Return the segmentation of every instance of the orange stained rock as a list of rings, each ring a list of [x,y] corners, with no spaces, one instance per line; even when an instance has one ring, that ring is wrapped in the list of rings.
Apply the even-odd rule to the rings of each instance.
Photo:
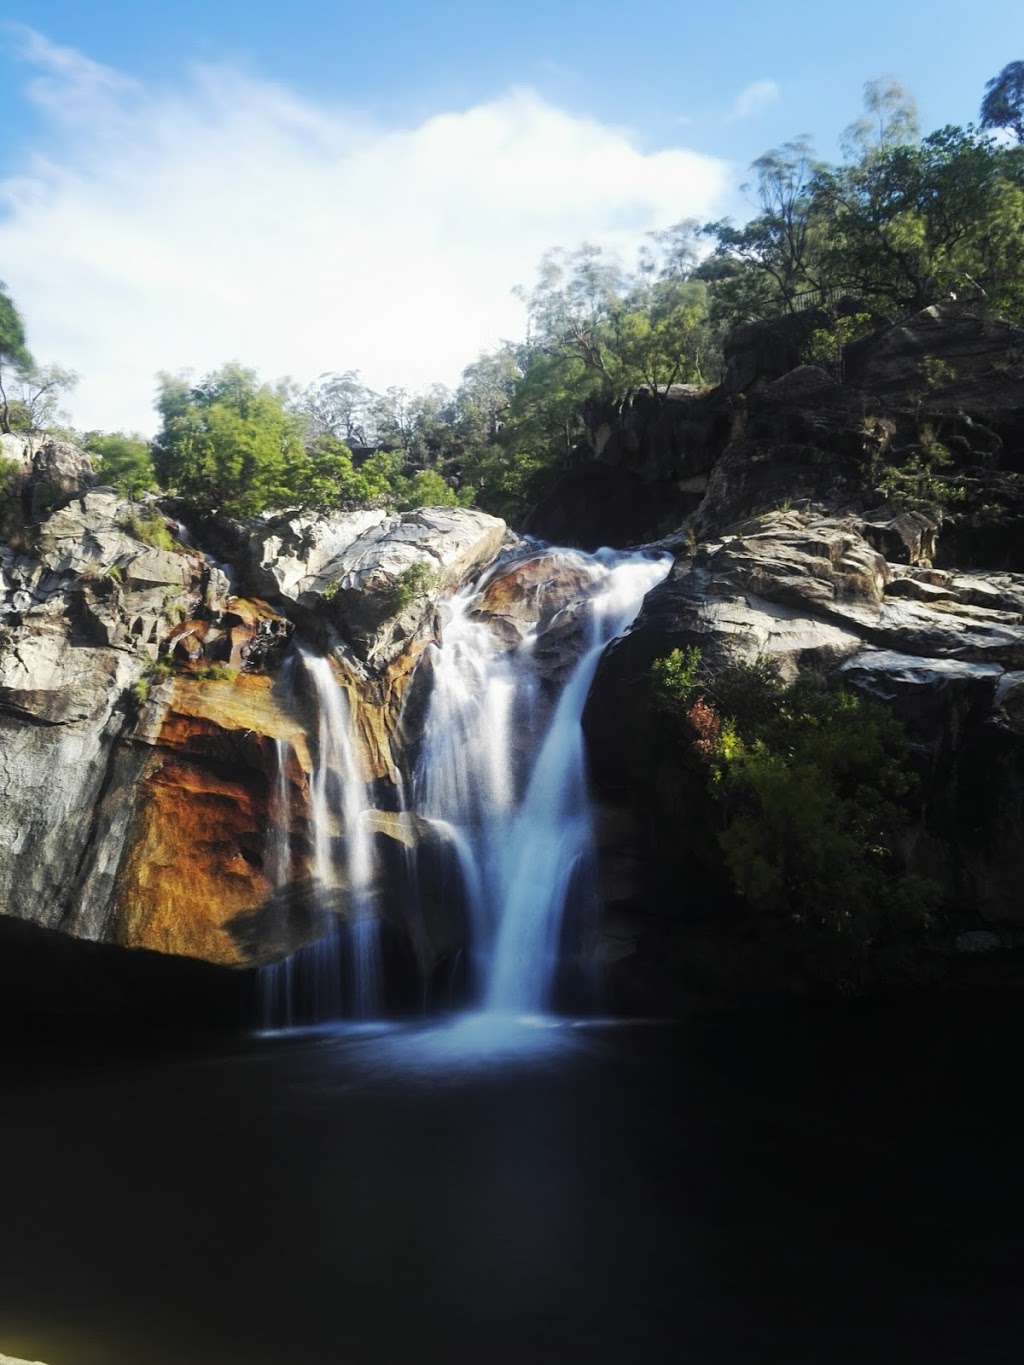
[[[265,782],[257,784],[244,772],[234,779],[186,758],[157,752],[153,758],[131,832],[129,850],[121,868],[116,909],[117,939],[125,945],[190,956],[217,963],[243,965],[246,959],[224,925],[235,913],[261,905],[272,893],[265,860],[265,833],[269,816]]]
[[[487,586],[474,611],[484,614],[508,615],[514,618],[538,619],[565,605],[567,598],[584,593],[593,579],[586,569],[555,552],[546,552],[516,563],[494,577]]]
[[[429,641],[421,639],[411,644],[378,678],[360,679],[332,658],[332,666],[339,683],[345,690],[362,758],[364,780],[387,779],[393,782],[397,780],[397,771],[394,760],[395,734],[404,698],[417,662]]]
[[[311,767],[305,718],[285,709],[279,686],[271,676],[242,674],[233,681],[200,681],[176,678],[171,700],[162,720],[156,743],[160,746],[198,755],[224,756],[264,770],[268,767],[268,754],[275,741],[281,741],[291,748],[298,767],[307,775]]]
[[[230,681],[175,679],[155,729],[147,736],[155,751],[138,789],[139,798],[120,871],[116,918],[118,940],[125,944],[231,964],[243,964],[247,958],[224,926],[236,913],[256,909],[273,894],[268,859],[268,832],[275,816],[271,805],[277,780],[278,744],[282,743],[294,825],[300,831],[306,816],[310,759],[304,718],[286,707],[287,696],[268,675],[242,675]]]

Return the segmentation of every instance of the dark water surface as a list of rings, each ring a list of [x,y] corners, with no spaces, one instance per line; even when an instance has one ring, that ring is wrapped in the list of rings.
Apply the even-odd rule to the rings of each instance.
[[[296,1038],[8,1037],[0,1047],[0,1350],[57,1365],[498,1365],[556,1362],[962,1362],[976,1365],[1024,1359],[1024,1138],[1018,1104],[1024,1007],[967,999],[897,1007],[876,1005],[661,1025],[521,1026],[500,1032],[478,1023]]]

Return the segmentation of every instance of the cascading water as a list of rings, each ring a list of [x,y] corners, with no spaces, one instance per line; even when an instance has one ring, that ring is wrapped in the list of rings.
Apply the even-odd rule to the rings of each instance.
[[[300,648],[298,659],[315,697],[319,717],[315,764],[310,781],[310,823],[313,877],[312,910],[327,917],[330,926],[325,936],[264,971],[262,1016],[265,1025],[292,1025],[300,1013],[318,1021],[338,1018],[346,1013],[358,1019],[374,1018],[380,1011],[379,923],[373,905],[373,843],[365,818],[370,804],[358,761],[347,699],[327,659]],[[291,820],[283,750],[279,743],[270,854],[276,887],[287,888],[293,876],[288,830]]]
[[[557,960],[563,913],[574,887],[585,897],[593,885],[594,848],[580,717],[603,648],[632,622],[646,593],[666,575],[672,559],[602,552],[592,556],[563,550],[556,561],[585,582],[583,592],[569,605],[583,616],[584,644],[552,707],[536,654],[540,632],[534,627],[513,650],[472,613],[478,596],[472,588],[448,604],[442,646],[433,649],[433,685],[413,790],[416,811],[447,832],[460,868],[469,915],[475,991],[488,1011],[507,1013],[537,1012],[548,1004]],[[532,734],[535,746],[530,754],[521,741]]]
[[[360,771],[353,738],[353,728],[347,700],[326,658],[303,653],[301,657],[315,688],[319,711],[319,755],[311,792],[314,869],[317,884],[328,906],[347,888],[351,959],[348,975],[351,1012],[358,1018],[371,1018],[379,1008],[379,925],[372,902],[373,845],[365,819],[369,805],[367,788]],[[336,857],[335,812],[340,812],[344,831],[343,857]]]
[[[276,779],[271,798],[270,815],[271,819],[269,852],[271,881],[277,890],[286,889],[292,877],[292,862],[290,842],[290,796],[287,771],[287,750],[283,742],[279,739],[274,741]],[[292,1024],[295,1013],[295,955],[291,955],[264,968],[260,974],[260,1016],[264,1028]]]
[[[401,801],[407,813],[427,820],[442,837],[458,870],[458,890],[468,910],[468,952],[474,996],[491,1015],[540,1013],[549,1005],[566,903],[596,903],[595,854],[580,717],[602,652],[634,619],[647,592],[666,575],[672,558],[612,552],[545,551],[510,568],[513,573],[525,563],[539,569],[534,593],[544,595],[551,577],[565,579],[565,595],[541,611],[526,611],[522,631],[513,641],[479,608],[492,574],[444,604],[443,643],[430,647],[431,687],[415,771]],[[265,1025],[381,1014],[379,924],[373,902],[374,862],[367,786],[360,772],[347,700],[328,660],[300,649],[298,661],[315,696],[319,720],[309,803],[313,881],[312,910],[325,915],[331,926],[322,938],[265,972]],[[279,753],[275,829],[269,851],[279,889],[289,886],[293,873],[287,828],[290,822],[283,753]]]

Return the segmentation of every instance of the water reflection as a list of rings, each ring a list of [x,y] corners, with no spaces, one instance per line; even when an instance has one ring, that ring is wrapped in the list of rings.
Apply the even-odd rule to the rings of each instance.
[[[460,1014],[418,1026],[381,1023],[340,1023],[288,1030],[262,1031],[258,1038],[285,1043],[317,1042],[336,1053],[338,1075],[349,1081],[379,1082],[427,1080],[432,1084],[471,1081],[485,1071],[494,1074],[548,1065],[586,1048],[585,1031],[599,1021],[577,1021],[544,1014],[519,1015],[485,1011]]]

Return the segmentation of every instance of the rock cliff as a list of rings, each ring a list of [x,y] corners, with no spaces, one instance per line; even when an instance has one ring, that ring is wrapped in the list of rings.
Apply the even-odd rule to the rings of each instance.
[[[734,337],[725,387],[711,394],[671,398],[677,414],[636,431],[636,406],[602,439],[643,452],[642,467],[705,480],[686,532],[669,539],[679,554],[674,571],[650,596],[631,632],[609,649],[597,676],[585,719],[595,776],[602,795],[606,881],[616,888],[606,907],[607,947],[625,996],[671,994],[685,977],[690,992],[757,991],[773,971],[736,925],[714,914],[731,889],[708,855],[714,817],[694,807],[679,823],[669,860],[655,846],[652,786],[663,755],[662,727],[651,687],[650,664],[679,646],[697,645],[710,661],[773,659],[787,680],[811,670],[888,706],[906,727],[919,786],[915,819],[903,850],[904,866],[929,877],[940,889],[941,915],[908,974],[957,977],[957,954],[990,950],[1014,971],[1024,915],[1018,889],[1024,865],[1024,738],[1017,699],[1024,677],[1024,565],[1018,528],[1024,467],[1024,375],[1018,330],[952,307],[934,308],[851,349],[843,381],[799,363],[799,350],[763,324]]]
[[[93,484],[89,461],[79,453],[61,466],[71,483],[58,507],[0,553],[0,900],[5,914],[79,937],[237,966],[257,963],[294,950],[324,929],[304,910],[264,918],[274,931],[263,936],[239,930],[283,894],[271,878],[267,832],[279,815],[275,792],[283,777],[292,792],[293,883],[283,896],[298,903],[310,876],[309,789],[315,721],[301,690],[287,685],[280,664],[296,625],[333,654],[339,681],[349,689],[367,775],[391,805],[397,772],[392,742],[401,702],[419,652],[432,635],[436,600],[498,554],[505,524],[479,513],[441,508],[397,516],[355,513],[320,518],[283,516],[243,528],[249,556],[236,575],[272,600],[235,595],[223,570],[200,551],[169,539],[181,526]],[[378,823],[382,838],[406,839],[384,810]]]
[[[799,336],[759,323],[731,340],[725,384],[713,391],[637,397],[623,412],[590,411],[593,456],[531,515],[531,531],[585,547],[662,538],[677,564],[600,666],[584,719],[600,810],[603,923],[577,950],[606,966],[616,1002],[631,1008],[675,1007],[681,989],[724,991],[722,963],[744,955],[733,924],[708,922],[727,889],[710,859],[707,811],[686,811],[670,859],[652,838],[652,777],[664,759],[649,678],[653,660],[694,643],[710,658],[775,659],[785,679],[815,670],[893,709],[909,733],[921,795],[902,859],[939,882],[945,927],[928,945],[941,967],[981,947],[1013,953],[1023,944],[1024,806],[1024,366],[1015,329],[954,307],[934,309],[848,349],[842,378],[800,363]],[[313,700],[286,658],[294,638],[328,657],[349,702],[381,881],[373,890],[397,970],[419,973],[409,999],[457,962],[466,934],[434,828],[400,813],[399,788],[417,740],[431,674],[419,661],[437,630],[437,603],[494,564],[475,614],[510,648],[532,631],[542,687],[556,688],[583,647],[573,566],[509,535],[502,521],[468,509],[267,515],[244,524],[209,521],[185,528],[157,504],[133,505],[96,485],[89,458],[63,441],[5,436],[3,456],[15,466],[0,563],[0,913],[75,937],[242,968],[272,961],[326,932],[309,892],[315,877],[310,811],[318,742]],[[437,873],[409,909],[408,848]],[[281,886],[267,831],[280,826],[290,874]],[[752,958],[739,974],[745,991],[760,969]],[[349,914],[344,887],[333,911]]]

